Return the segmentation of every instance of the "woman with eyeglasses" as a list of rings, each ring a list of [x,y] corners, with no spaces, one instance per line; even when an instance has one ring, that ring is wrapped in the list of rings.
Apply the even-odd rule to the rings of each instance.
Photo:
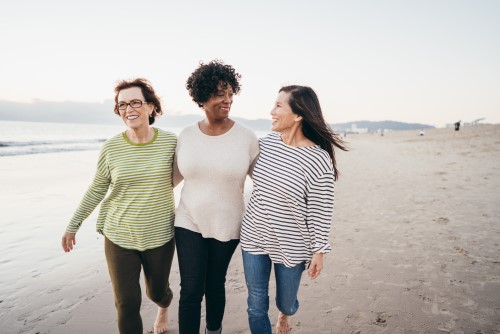
[[[318,277],[323,267],[323,256],[331,250],[328,240],[333,211],[334,197],[334,182],[338,177],[334,148],[347,150],[343,141],[334,134],[324,119],[316,93],[308,86],[287,86],[281,88],[271,113],[272,121],[272,133],[260,139],[260,155],[253,171],[254,187],[242,225],[241,236],[241,245],[246,283],[248,289],[247,310],[251,334],[272,334],[272,328],[268,314],[269,306],[269,282],[271,270],[273,266],[276,280],[276,304],[279,311],[276,334],[287,334],[291,331],[290,318],[298,309],[299,305],[297,295],[303,271],[308,267],[308,275],[312,280]]]
[[[175,135],[151,126],[162,111],[160,101],[150,83],[144,79],[137,79],[132,81],[120,81],[115,88],[115,105],[114,112],[121,117],[128,129],[108,140],[104,143],[99,156],[95,177],[68,225],[62,239],[62,247],[65,252],[70,252],[76,243],[75,235],[83,222],[101,202],[101,206],[97,222],[97,231],[104,235],[105,253],[114,293],[120,333],[143,334],[143,326],[140,314],[141,298],[140,278],[141,268],[144,272],[147,296],[159,306],[156,320],[154,324],[154,333],[166,332],[168,319],[167,311],[172,299],[172,292],[169,285],[170,270],[175,249],[174,234],[174,212],[175,208],[172,181],[173,162],[177,139]]]
[[[239,242],[241,221],[244,213],[244,202],[243,193],[246,176],[250,174],[251,167],[258,154],[258,139],[252,131],[229,118],[234,95],[240,91],[239,75],[233,67],[216,60],[206,64],[202,63],[190,76],[185,85],[194,102],[204,111],[205,117],[200,121],[184,129],[179,136],[174,167],[174,184],[184,180],[180,201],[176,211],[175,226],[175,235],[181,282],[179,309],[179,333],[184,334],[198,334],[200,329],[201,303],[205,296],[206,322],[205,333],[221,333],[225,304],[225,282],[227,270],[232,256]]]

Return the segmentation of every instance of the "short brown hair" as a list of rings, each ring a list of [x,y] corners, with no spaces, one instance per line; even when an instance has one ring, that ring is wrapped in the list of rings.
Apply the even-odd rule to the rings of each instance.
[[[133,80],[125,80],[119,81],[115,87],[115,99],[114,97],[115,105],[114,110],[115,114],[119,115],[118,105],[118,95],[120,92],[122,90],[134,87],[140,88],[145,99],[145,101],[154,105],[154,108],[153,112],[149,118],[149,123],[150,125],[154,123],[156,117],[162,115],[163,113],[161,106],[160,99],[156,94],[150,82],[143,78],[138,78]]]

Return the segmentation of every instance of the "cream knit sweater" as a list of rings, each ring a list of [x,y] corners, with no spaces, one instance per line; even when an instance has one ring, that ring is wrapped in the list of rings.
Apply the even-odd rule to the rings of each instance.
[[[197,123],[184,129],[179,136],[176,151],[176,161],[174,167],[174,185],[184,179],[180,202],[176,210],[175,226],[187,229],[201,234],[205,238],[214,238],[220,241],[228,241],[232,239],[239,239],[241,224],[244,212],[244,200],[243,195],[245,180],[258,156],[259,150],[258,140],[253,131],[235,122],[230,130],[220,136],[211,136],[204,134]]]

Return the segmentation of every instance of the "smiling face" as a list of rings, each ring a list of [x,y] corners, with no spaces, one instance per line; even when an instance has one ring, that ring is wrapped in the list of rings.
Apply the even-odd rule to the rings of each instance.
[[[224,119],[228,117],[233,100],[233,88],[229,85],[224,89],[222,83],[217,85],[218,90],[216,94],[211,96],[207,102],[203,103],[203,108],[208,118],[212,120],[220,120]]]
[[[153,104],[144,103],[145,99],[140,88],[138,87],[131,87],[120,91],[117,98],[118,104],[123,103],[131,103],[131,101],[138,100],[143,102],[142,106],[137,108],[133,108],[128,104],[125,110],[119,110],[120,115],[122,119],[127,126],[132,129],[139,129],[142,127],[149,128],[149,116],[153,111]]]
[[[290,131],[294,126],[298,126],[300,123],[301,117],[293,113],[291,108],[288,102],[291,93],[283,91],[279,93],[274,106],[270,113],[272,117],[272,125],[271,130],[276,132],[285,133]]]

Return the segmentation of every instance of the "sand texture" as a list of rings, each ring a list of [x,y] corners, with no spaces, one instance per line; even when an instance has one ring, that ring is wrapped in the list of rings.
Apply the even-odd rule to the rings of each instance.
[[[325,269],[319,278],[312,282],[305,275],[299,293],[300,309],[292,319],[293,333],[343,333],[347,334],[382,333],[500,333],[500,125],[480,125],[473,127],[464,127],[458,132],[448,129],[428,129],[423,137],[412,131],[347,136],[351,151],[338,153],[338,164],[341,174],[336,186],[335,214],[330,238],[334,251],[325,257]],[[0,158],[0,200],[2,213],[0,223],[0,333],[117,333],[117,327],[111,286],[104,257],[103,238],[94,231],[96,211],[85,223],[77,235],[76,250],[66,255],[60,247],[60,236],[93,176],[98,151],[90,151],[6,157]],[[239,247],[229,268],[227,280],[227,302],[223,333],[249,333],[246,312],[246,291]],[[170,333],[177,333],[177,306],[179,294],[178,264],[174,260],[171,277],[171,284],[175,295],[170,311]],[[142,311],[145,333],[151,332],[157,309],[144,294]],[[271,314],[273,324],[278,316],[274,303],[274,284],[271,280]]]

